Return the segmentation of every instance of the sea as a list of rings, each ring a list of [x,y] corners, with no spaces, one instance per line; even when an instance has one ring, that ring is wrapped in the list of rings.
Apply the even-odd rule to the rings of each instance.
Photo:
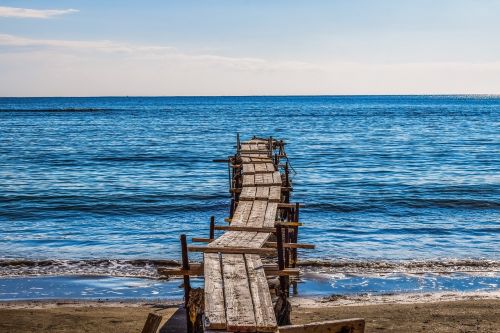
[[[208,238],[209,218],[214,215],[217,224],[224,225],[229,213],[228,164],[213,162],[234,154],[237,132],[243,140],[256,136],[284,139],[292,173],[293,189],[290,201],[302,203],[299,242],[315,244],[316,250],[299,250],[299,265],[303,273],[298,285],[298,295],[316,295],[381,293],[499,291],[500,273],[500,96],[455,95],[451,96],[265,96],[243,97],[176,97],[0,98],[0,300],[59,299],[157,299],[183,297],[179,279],[159,277],[157,267],[177,265],[180,259],[179,235]],[[189,260],[200,261],[200,255],[192,254]]]

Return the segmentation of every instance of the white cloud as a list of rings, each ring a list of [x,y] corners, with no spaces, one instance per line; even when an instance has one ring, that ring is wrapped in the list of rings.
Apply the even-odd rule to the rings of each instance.
[[[469,63],[465,62],[442,62],[398,63],[387,64],[363,62],[341,62],[335,61],[313,62],[247,57],[234,57],[201,53],[188,53],[169,46],[141,45],[108,41],[85,41],[36,39],[0,34],[0,96],[76,96],[117,95],[259,95],[286,94],[395,94],[500,93],[500,62]]]
[[[79,12],[75,9],[57,9],[45,10],[22,8],[0,6],[0,17],[19,18],[30,18],[47,19],[52,17],[57,16]]]

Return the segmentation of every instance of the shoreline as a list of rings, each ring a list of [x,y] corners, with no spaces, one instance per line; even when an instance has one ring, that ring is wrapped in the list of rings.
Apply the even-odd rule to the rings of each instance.
[[[349,295],[343,295],[335,294],[327,296],[291,296],[289,299],[293,307],[330,307],[353,306],[366,306],[384,304],[406,304],[450,302],[463,301],[500,300],[500,289],[494,291],[480,292],[445,292],[397,293],[383,294],[369,293]],[[182,298],[166,299],[120,299],[98,300],[72,299],[62,299],[0,300],[0,309],[47,309],[59,307],[113,307],[117,306],[124,307],[137,307],[153,305],[172,306],[180,305],[183,303]]]
[[[456,332],[500,332],[500,291],[484,293],[434,293],[344,296],[334,295],[327,297],[290,297],[292,306],[291,319],[293,324],[302,324],[319,321],[359,317],[366,320],[366,332],[437,332],[441,333]],[[185,319],[181,299],[176,300],[154,301],[134,300],[112,301],[45,300],[41,301],[18,301],[0,302],[0,331],[8,333],[27,332],[58,332],[69,331],[77,333],[90,332],[115,331],[140,332],[147,316],[151,312],[163,316],[160,332],[168,333],[173,332],[181,333]]]

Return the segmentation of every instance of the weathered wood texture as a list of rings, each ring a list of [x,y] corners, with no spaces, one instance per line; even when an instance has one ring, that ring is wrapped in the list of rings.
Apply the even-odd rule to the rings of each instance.
[[[162,320],[162,316],[157,314],[149,313],[147,319],[143,328],[141,332],[144,333],[156,333],[160,324]]]
[[[342,320],[327,321],[315,323],[300,325],[295,325],[283,326],[279,328],[279,333],[342,333],[346,332],[353,333],[363,333],[364,331],[365,323],[364,319],[348,319]]]

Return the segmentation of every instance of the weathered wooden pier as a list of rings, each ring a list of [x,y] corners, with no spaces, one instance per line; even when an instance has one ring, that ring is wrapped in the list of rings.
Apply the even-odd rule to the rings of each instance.
[[[230,212],[225,225],[216,225],[215,218],[210,218],[209,238],[193,238],[192,242],[205,242],[207,246],[188,246],[186,236],[181,234],[182,260],[182,270],[160,269],[162,275],[183,275],[188,332],[278,332],[322,332],[326,325],[289,326],[291,306],[288,300],[292,279],[300,274],[296,267],[297,259],[297,248],[313,249],[313,245],[298,243],[300,220],[300,203],[290,203],[290,194],[292,187],[289,162],[285,150],[285,143],[281,140],[253,137],[250,141],[240,142],[238,134],[235,155],[218,162],[228,162],[229,190],[231,194]],[[364,321],[359,319],[328,323],[328,332],[363,332]],[[190,276],[204,276],[204,289],[191,289]],[[189,264],[188,252],[203,252],[203,264]],[[226,231],[219,237],[215,239],[215,230]]]

